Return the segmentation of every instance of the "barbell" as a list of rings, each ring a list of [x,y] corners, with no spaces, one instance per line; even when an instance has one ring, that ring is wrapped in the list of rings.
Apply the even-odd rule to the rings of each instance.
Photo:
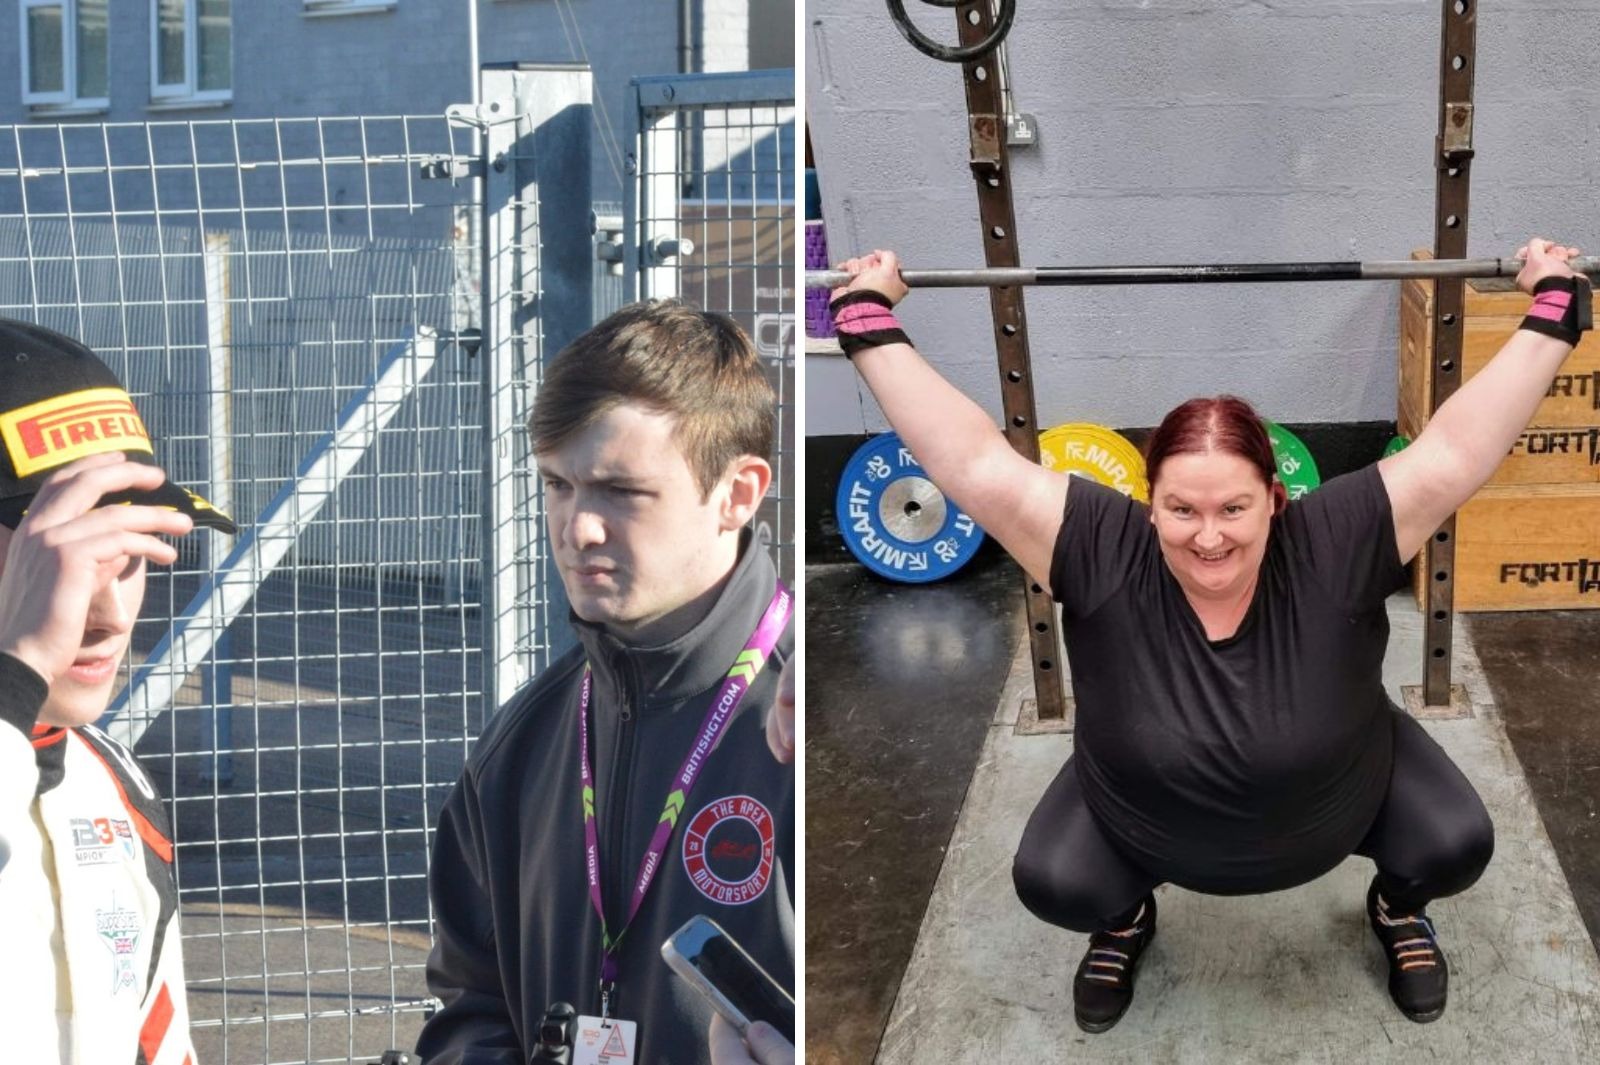
[[[964,269],[902,270],[900,277],[910,288],[1127,285],[1146,284],[1244,283],[1476,278],[1513,278],[1521,271],[1524,260],[1495,258],[1468,260],[1419,260],[1115,266],[1016,267]],[[850,276],[845,271],[806,271],[805,288],[836,288],[848,283]],[[1600,274],[1600,256],[1571,259],[1569,265],[1576,271],[1589,275]]]

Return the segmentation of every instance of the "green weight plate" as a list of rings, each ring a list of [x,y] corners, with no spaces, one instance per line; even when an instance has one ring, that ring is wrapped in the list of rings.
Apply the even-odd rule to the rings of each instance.
[[[1273,450],[1279,477],[1285,486],[1291,500],[1298,499],[1320,486],[1321,481],[1315,460],[1300,439],[1287,429],[1263,418]]]
[[[1402,435],[1397,435],[1389,441],[1384,450],[1381,457],[1385,458],[1397,453],[1404,449],[1411,442],[1408,438]]]

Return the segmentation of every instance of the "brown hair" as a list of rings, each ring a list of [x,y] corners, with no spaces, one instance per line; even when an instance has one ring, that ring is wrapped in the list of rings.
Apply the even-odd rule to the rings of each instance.
[[[625,306],[574,340],[546,367],[528,424],[535,454],[553,450],[620,404],[632,401],[677,418],[673,436],[688,461],[704,500],[734,459],[749,454],[770,461],[776,422],[776,398],[747,334],[728,316],[700,310],[680,300],[649,300]]]
[[[1169,412],[1147,442],[1145,450],[1147,478],[1153,488],[1161,467],[1169,457],[1176,454],[1214,451],[1236,455],[1246,460],[1257,470],[1274,498],[1274,510],[1280,510],[1287,501],[1287,494],[1276,480],[1276,465],[1269,436],[1261,418],[1247,401],[1231,395],[1190,399]]]

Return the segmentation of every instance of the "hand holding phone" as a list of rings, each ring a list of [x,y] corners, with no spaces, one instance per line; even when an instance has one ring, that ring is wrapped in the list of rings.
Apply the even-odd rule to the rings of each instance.
[[[752,1022],[747,1035],[743,1037],[718,1014],[714,1014],[707,1036],[711,1065],[794,1065],[796,1058],[794,1046],[786,1041],[771,1027],[759,1022]]]
[[[713,921],[697,914],[662,944],[662,955],[670,967],[699,991],[719,1014],[743,1036],[755,1020],[767,1023],[793,1045],[795,1037],[795,1007],[793,998],[735,941]]]

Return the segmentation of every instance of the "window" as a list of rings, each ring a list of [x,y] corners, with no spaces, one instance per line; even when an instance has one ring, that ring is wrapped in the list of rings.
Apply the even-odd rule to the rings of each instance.
[[[22,24],[22,78],[23,100],[30,108],[103,110],[109,106],[107,25],[109,0],[21,0],[20,9]]]
[[[359,14],[393,10],[397,4],[397,0],[303,0],[305,13],[308,17]]]
[[[164,102],[192,102],[225,101],[231,99],[231,0],[152,0],[152,98]]]

